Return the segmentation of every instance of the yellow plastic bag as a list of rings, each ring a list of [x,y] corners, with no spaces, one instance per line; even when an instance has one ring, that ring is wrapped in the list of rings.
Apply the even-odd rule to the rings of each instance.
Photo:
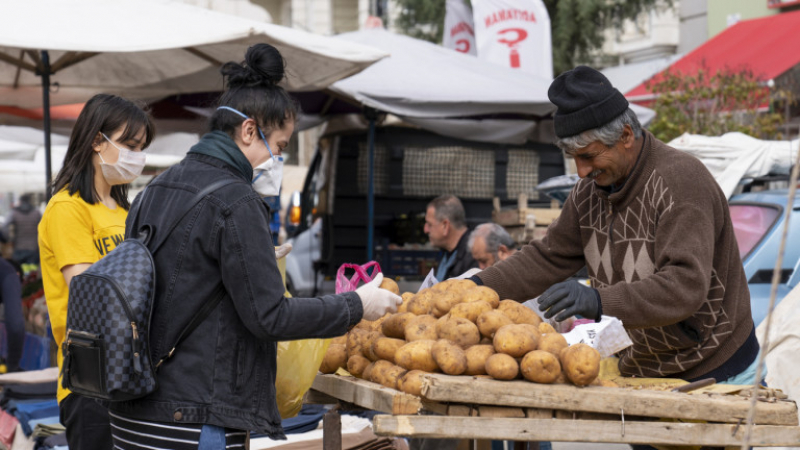
[[[294,417],[300,412],[304,395],[310,388],[315,378],[331,339],[309,339],[295,341],[279,342],[277,348],[276,399],[279,411],[283,419]],[[285,284],[285,268],[286,262],[285,258],[280,258],[277,263]],[[287,290],[286,297],[291,297]]]

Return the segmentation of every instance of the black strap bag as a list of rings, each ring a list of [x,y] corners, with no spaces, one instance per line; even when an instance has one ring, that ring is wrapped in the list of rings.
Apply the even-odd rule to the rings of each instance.
[[[153,364],[151,359],[148,336],[155,292],[156,270],[152,256],[167,239],[179,222],[203,197],[236,180],[226,179],[212,184],[198,192],[177,216],[175,220],[163,234],[145,227],[145,231],[133,237],[133,233],[103,258],[72,279],[69,290],[66,337],[63,345],[62,386],[77,394],[109,401],[123,401],[143,397],[157,389],[156,373],[157,367],[173,354],[177,345],[203,321],[224,297],[225,291],[221,285],[181,332],[170,351]],[[151,237],[160,233],[160,239],[152,246],[148,245]],[[131,213],[136,220],[142,202]]]

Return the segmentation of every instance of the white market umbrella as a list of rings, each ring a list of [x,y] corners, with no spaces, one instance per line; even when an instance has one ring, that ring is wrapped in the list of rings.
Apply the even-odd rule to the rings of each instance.
[[[253,21],[168,0],[24,0],[4,3],[0,21],[0,103],[25,108],[44,106],[45,148],[49,147],[49,105],[84,102],[97,93],[104,92],[139,98],[152,99],[183,93],[218,91],[223,88],[219,67],[227,61],[242,61],[247,46],[261,42],[271,43],[279,49],[287,62],[287,88],[296,91],[319,90],[342,78],[356,73],[385,56],[385,52],[365,46],[333,39],[275,25]],[[50,181],[50,158],[46,151],[47,181]]]

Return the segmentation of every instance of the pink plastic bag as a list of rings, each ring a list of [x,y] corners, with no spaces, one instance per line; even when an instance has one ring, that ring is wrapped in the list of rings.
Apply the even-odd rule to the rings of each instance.
[[[359,282],[363,282],[365,284],[371,281],[381,270],[379,263],[375,261],[372,261],[362,265],[347,263],[344,264],[338,269],[336,277],[335,291],[337,294],[347,292],[355,291],[359,284]],[[351,278],[347,278],[344,272],[348,269],[352,269],[356,272]],[[374,267],[371,276],[368,272],[368,268]]]

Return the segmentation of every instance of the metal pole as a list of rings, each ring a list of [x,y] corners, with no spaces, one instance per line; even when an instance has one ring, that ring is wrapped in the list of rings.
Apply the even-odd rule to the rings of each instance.
[[[368,147],[369,156],[368,169],[368,196],[367,200],[368,206],[368,216],[367,254],[367,261],[373,261],[374,242],[374,175],[375,131],[375,126],[377,111],[369,108],[365,110],[365,115],[369,122]]]
[[[51,129],[50,106],[50,95],[49,97],[51,67],[50,67],[48,51],[41,51],[41,61],[42,63],[40,75],[42,79],[43,101],[43,118],[44,134],[45,156],[45,165],[46,183],[45,190],[46,202],[50,199],[52,194],[51,189],[52,172],[51,159]]]

